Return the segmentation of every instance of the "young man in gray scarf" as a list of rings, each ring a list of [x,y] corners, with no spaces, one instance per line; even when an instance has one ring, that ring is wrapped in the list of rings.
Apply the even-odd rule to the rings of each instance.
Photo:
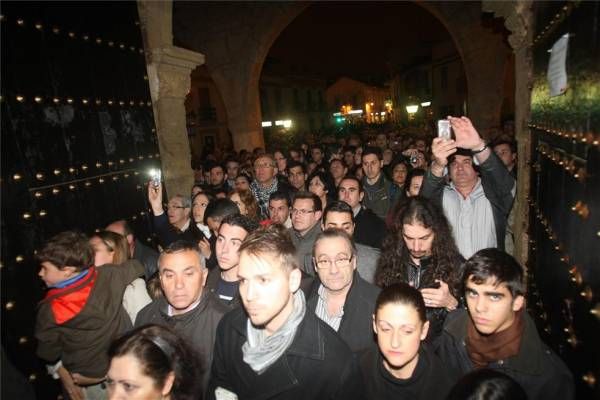
[[[312,312],[307,312],[304,294],[300,288],[301,272],[298,266],[294,247],[287,233],[276,225],[256,231],[246,238],[240,248],[239,268],[240,290],[243,306],[227,314],[219,324],[210,381],[207,394],[208,399],[235,399],[258,398],[283,399],[363,399],[362,383],[355,359],[347,345],[322,321]]]

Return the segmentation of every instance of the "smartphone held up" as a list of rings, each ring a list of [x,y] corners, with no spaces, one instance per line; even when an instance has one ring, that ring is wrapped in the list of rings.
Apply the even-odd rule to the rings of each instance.
[[[160,169],[156,169],[152,168],[154,169],[150,169],[148,173],[150,177],[151,181],[151,183],[156,190],[160,185],[162,176],[162,173]]]
[[[443,120],[438,120],[438,137],[442,138],[446,140],[450,140],[451,138],[451,128],[450,121],[446,119],[441,119]]]

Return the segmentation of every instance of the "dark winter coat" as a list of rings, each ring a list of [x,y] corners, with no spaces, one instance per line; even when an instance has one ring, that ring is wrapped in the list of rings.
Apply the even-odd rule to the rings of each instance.
[[[207,393],[208,400],[215,400],[215,388],[220,387],[235,393],[239,400],[283,399],[288,400],[318,400],[337,399],[344,400],[363,399],[363,385],[357,362],[347,345],[340,339],[332,329],[308,310],[299,326],[292,344],[278,360],[259,376],[243,360],[242,346],[247,340],[247,317],[243,308],[237,308],[227,314],[219,324],[210,381]]]
[[[572,375],[563,362],[539,337],[535,324],[528,314],[524,313],[524,330],[521,342],[519,353],[512,357],[489,364],[487,368],[495,369],[510,376],[520,384],[527,394],[529,400],[569,400],[574,399],[574,385]],[[466,374],[474,369],[466,349],[467,326],[468,312],[461,309],[448,318],[438,344],[437,352],[446,367],[454,371],[461,376]]]
[[[386,226],[384,221],[368,209],[362,208],[355,217],[355,228],[353,236],[355,242],[376,248],[381,249],[386,232]]]

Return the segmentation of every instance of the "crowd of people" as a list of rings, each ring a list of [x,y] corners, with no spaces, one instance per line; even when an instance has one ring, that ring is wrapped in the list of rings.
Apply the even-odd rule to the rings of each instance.
[[[52,238],[37,252],[41,278],[49,289],[39,308],[36,327],[37,355],[48,364],[49,373],[61,380],[65,399],[387,399],[574,399],[573,377],[559,357],[541,339],[526,309],[524,268],[512,257],[511,211],[516,188],[515,145],[509,139],[486,144],[467,117],[448,117],[454,132],[453,138],[402,137],[390,131],[371,137],[353,134],[339,142],[266,152],[262,149],[207,157],[205,164],[195,166],[195,183],[190,193],[172,194],[164,200],[161,182],[148,182],[148,197],[157,250],[138,241],[126,221],[115,221],[90,237],[69,230]]]

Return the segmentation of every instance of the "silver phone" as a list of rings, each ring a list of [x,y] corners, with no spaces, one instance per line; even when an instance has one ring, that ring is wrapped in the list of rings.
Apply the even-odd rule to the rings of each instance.
[[[162,176],[161,170],[159,169],[151,169],[149,172],[154,188],[158,188],[160,184]]]
[[[438,137],[440,137],[444,139],[449,140],[451,139],[451,128],[450,121],[446,119],[442,119],[444,120],[438,120]]]

